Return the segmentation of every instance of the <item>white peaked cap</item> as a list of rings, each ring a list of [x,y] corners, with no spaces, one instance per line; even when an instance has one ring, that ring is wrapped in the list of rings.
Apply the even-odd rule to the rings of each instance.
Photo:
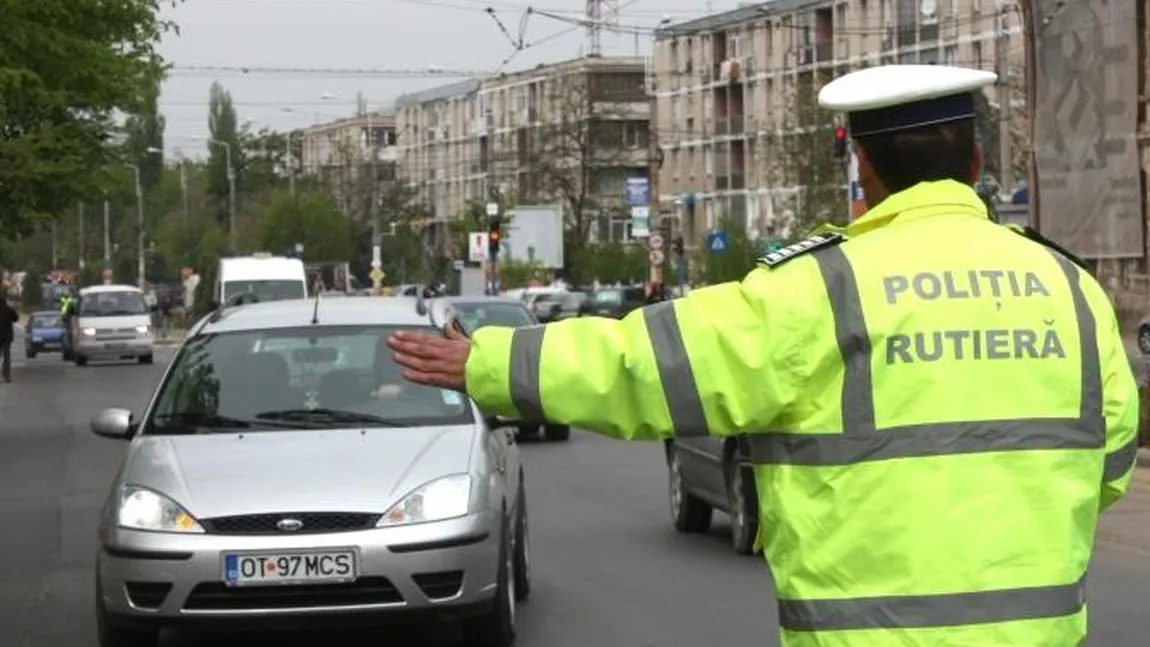
[[[820,90],[818,98],[821,107],[847,113],[853,136],[883,133],[974,117],[973,91],[997,82],[996,73],[966,68],[932,65],[885,65],[856,71],[835,79]]]

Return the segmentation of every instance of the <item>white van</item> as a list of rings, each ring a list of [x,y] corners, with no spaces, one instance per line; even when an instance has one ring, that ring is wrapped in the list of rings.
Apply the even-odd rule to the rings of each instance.
[[[152,364],[154,336],[151,311],[140,288],[128,285],[99,285],[81,289],[70,318],[65,345],[64,359],[74,361],[77,366],[85,366],[89,360],[106,360],[135,359],[144,364]]]
[[[306,298],[308,293],[305,268],[303,262],[297,258],[275,257],[265,253],[251,256],[225,258],[220,260],[214,291],[215,305],[231,301],[245,302],[237,295],[250,294],[259,302],[300,299]]]

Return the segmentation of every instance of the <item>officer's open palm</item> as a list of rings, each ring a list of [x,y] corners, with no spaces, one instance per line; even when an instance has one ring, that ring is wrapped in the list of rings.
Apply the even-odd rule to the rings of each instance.
[[[444,336],[407,332],[400,332],[389,338],[388,343],[394,354],[394,359],[403,369],[403,376],[414,383],[465,392],[465,369],[471,346],[470,340],[449,325]]]

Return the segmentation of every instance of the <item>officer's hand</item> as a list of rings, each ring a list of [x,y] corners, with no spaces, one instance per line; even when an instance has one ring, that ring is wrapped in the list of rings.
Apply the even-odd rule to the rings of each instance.
[[[465,368],[470,350],[470,340],[452,326],[447,326],[444,336],[405,332],[398,333],[389,338],[388,343],[394,354],[394,359],[403,369],[403,376],[414,383],[465,392]]]

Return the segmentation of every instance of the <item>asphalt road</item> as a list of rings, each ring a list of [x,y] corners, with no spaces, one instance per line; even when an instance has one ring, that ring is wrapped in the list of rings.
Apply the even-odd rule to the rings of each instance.
[[[526,647],[673,647],[778,645],[770,576],[760,559],[735,556],[728,547],[724,518],[708,536],[679,536],[670,528],[664,491],[665,468],[658,445],[627,445],[577,433],[568,444],[525,443],[531,505],[535,587],[531,600],[521,607],[520,644]],[[94,365],[80,370],[49,354],[16,368],[13,385],[0,384],[0,647],[94,647],[93,591],[94,531],[98,511],[124,446],[88,433],[88,418],[105,406],[141,406],[150,394],[171,351],[159,352],[156,366]],[[1143,626],[1150,580],[1150,528],[1137,524],[1125,531],[1135,535],[1122,542],[1100,541],[1091,578],[1093,646],[1138,647],[1149,642]],[[378,645],[380,632],[363,635],[295,635],[277,640],[280,645]],[[395,647],[456,645],[451,629],[383,634]],[[250,637],[233,639],[169,636],[165,646],[250,644]],[[1133,519],[1150,508],[1149,479],[1118,513]]]

